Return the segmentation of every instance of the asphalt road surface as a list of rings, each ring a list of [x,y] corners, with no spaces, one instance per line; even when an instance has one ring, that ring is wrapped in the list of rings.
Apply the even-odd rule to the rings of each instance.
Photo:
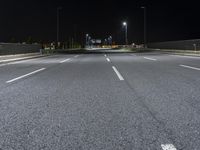
[[[5,150],[114,150],[200,150],[200,57],[194,57],[173,55],[158,53],[144,53],[140,54],[120,53],[103,54],[58,55],[47,57],[21,61],[0,65],[0,149]]]

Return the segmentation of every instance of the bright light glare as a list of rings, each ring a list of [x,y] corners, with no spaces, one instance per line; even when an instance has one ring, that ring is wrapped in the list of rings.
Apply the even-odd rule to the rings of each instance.
[[[128,24],[125,22],[123,22],[123,25],[126,26]]]

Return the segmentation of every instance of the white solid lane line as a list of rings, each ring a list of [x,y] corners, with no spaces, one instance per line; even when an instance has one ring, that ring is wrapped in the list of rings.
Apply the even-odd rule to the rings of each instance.
[[[106,58],[108,62],[110,62],[112,61],[108,58]]]
[[[62,61],[60,61],[60,63],[64,63],[71,60],[69,57],[68,59],[66,59]]]
[[[157,59],[146,57],[143,58],[145,59],[154,61],[158,60]]]
[[[162,144],[161,146],[163,150],[177,150],[174,145],[170,144],[164,144],[166,145]]]
[[[124,79],[118,70],[117,70],[115,66],[112,66],[113,69],[117,75],[120,81],[124,81]]]
[[[200,57],[198,56],[190,56],[178,55],[171,55],[169,56],[178,57],[184,58],[195,59],[200,59]]]
[[[40,69],[27,74],[21,76],[8,81],[5,83],[12,83],[13,82],[21,79],[32,75],[42,71],[46,69],[47,68],[42,68]]]
[[[191,66],[183,65],[179,65],[182,67],[191,69],[200,71],[200,68],[193,67]]]

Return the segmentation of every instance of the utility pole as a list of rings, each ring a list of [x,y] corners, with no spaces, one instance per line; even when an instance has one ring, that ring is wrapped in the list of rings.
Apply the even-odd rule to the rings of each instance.
[[[86,49],[89,45],[89,34],[86,34],[86,38],[85,41],[86,41],[85,44]]]
[[[62,8],[61,7],[57,7],[57,45],[58,45],[60,41],[58,40],[60,40],[59,38],[59,34],[60,30],[59,32],[60,28],[60,18],[59,13]]]
[[[144,11],[144,47],[147,48],[147,14],[146,7],[144,6],[142,7],[141,7]]]
[[[127,22],[123,22],[123,26],[125,27],[125,44],[128,45],[128,26]]]

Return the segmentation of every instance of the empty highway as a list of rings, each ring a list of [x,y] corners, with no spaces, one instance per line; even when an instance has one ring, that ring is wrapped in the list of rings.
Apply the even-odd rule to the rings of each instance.
[[[0,64],[0,149],[5,150],[115,150],[200,150],[200,57],[183,56],[159,53],[107,53],[104,49],[104,53],[80,54],[61,54],[45,57],[20,61],[4,64]]]

